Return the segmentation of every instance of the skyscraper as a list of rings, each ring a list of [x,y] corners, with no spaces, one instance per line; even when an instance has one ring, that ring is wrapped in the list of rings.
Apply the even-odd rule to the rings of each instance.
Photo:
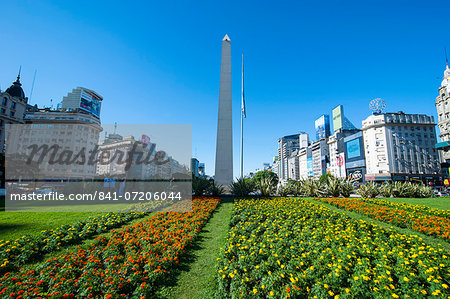
[[[224,186],[229,185],[233,182],[233,163],[232,140],[232,111],[231,66],[231,42],[227,34],[222,41],[221,69],[220,76],[219,100],[217,135],[216,150],[215,173],[215,181],[216,183]]]

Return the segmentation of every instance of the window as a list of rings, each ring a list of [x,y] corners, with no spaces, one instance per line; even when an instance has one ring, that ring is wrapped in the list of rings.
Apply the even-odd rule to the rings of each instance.
[[[2,108],[1,109],[1,113],[4,114],[6,113],[6,109]]]
[[[10,116],[13,117],[15,116],[15,112],[14,111],[10,111]]]
[[[2,101],[2,105],[5,106],[7,105],[7,102],[8,100],[5,96]]]
[[[15,109],[16,108],[16,104],[17,103],[13,102],[11,104],[11,109]]]

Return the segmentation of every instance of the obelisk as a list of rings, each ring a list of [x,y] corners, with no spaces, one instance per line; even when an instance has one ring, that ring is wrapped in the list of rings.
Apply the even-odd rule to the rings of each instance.
[[[233,182],[233,158],[232,135],[232,105],[231,60],[231,42],[227,34],[222,41],[221,68],[220,76],[219,97],[218,122],[217,129],[216,154],[215,167],[215,183],[220,185],[227,186]]]

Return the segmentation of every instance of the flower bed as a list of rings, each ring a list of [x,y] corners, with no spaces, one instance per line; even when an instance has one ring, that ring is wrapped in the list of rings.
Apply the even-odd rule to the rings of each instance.
[[[428,215],[441,217],[450,218],[450,210],[446,210],[431,208],[426,206],[420,205],[411,204],[399,202],[393,202],[388,200],[376,198],[374,199],[364,198],[359,199],[365,202],[376,204],[384,206],[393,207],[391,208],[401,209],[412,212],[419,212],[424,214],[428,214]]]
[[[417,236],[400,234],[393,230],[385,229],[362,220],[356,220],[341,213],[334,212],[327,208],[302,199],[287,199],[279,198],[270,200],[239,200],[235,204],[227,245],[222,249],[218,262],[219,297],[226,298],[235,297],[252,298],[257,297],[334,298],[375,297],[379,298],[420,297],[431,295],[448,296],[449,253],[440,247],[427,245]]]
[[[376,220],[396,225],[403,228],[410,228],[419,232],[434,236],[440,237],[446,240],[450,240],[450,219],[442,217],[433,216],[421,213],[422,212],[412,212],[396,208],[392,208],[375,204],[367,203],[362,200],[354,198],[314,198],[315,200],[331,204],[339,208],[365,215]]]
[[[174,265],[178,263],[179,256],[193,240],[219,203],[218,199],[205,199],[193,199],[192,212],[172,212],[156,213],[153,217],[111,232],[109,236],[100,236],[87,248],[79,247],[75,250],[49,260],[37,266],[21,269],[20,273],[7,273],[0,279],[0,296],[8,295],[12,297],[26,296],[35,297],[104,297],[109,298],[150,296],[154,290],[155,283]]]

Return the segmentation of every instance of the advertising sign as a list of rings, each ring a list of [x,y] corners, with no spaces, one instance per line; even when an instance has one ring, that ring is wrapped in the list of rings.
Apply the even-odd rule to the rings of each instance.
[[[144,135],[141,136],[141,142],[145,145],[149,145],[150,143],[150,137],[144,134]]]
[[[316,136],[317,140],[331,136],[330,135],[330,134],[329,115],[323,115],[322,116],[318,118],[315,122]]]
[[[336,131],[342,128],[343,126],[343,107],[344,106],[340,105],[338,106],[332,110],[333,124],[333,130]]]
[[[360,139],[358,138],[355,139],[350,141],[346,143],[347,151],[347,158],[350,159],[360,157],[361,152]]]
[[[341,153],[337,155],[336,160],[336,166],[338,167],[337,172],[338,170],[338,177],[344,177],[346,176],[345,161],[345,157],[344,153]]]
[[[101,103],[99,99],[93,94],[83,91],[81,92],[80,105],[80,109],[84,110],[92,114],[97,117],[99,117],[100,113],[100,109]]]
[[[308,157],[310,158],[307,158],[307,175],[308,177],[312,177],[313,175],[313,161],[312,157]]]

